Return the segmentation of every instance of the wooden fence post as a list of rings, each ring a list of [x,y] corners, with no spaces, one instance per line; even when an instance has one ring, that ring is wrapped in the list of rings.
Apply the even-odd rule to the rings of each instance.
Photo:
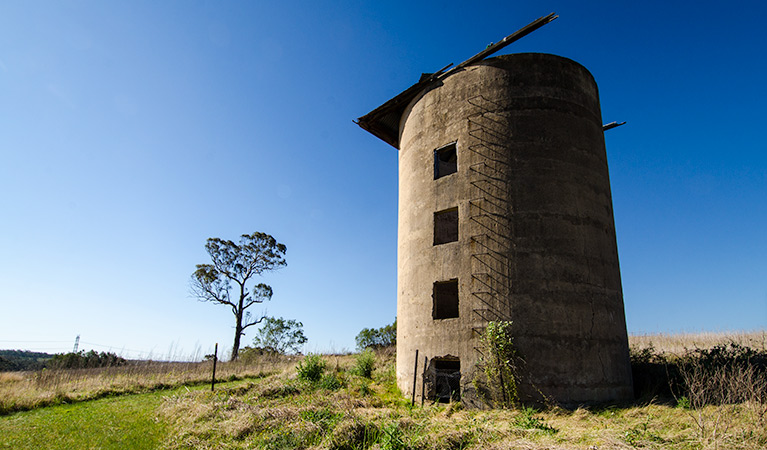
[[[421,407],[423,407],[425,398],[425,380],[427,371],[428,363],[428,358],[426,355],[424,358],[424,367],[422,377],[422,390]]]
[[[215,377],[217,361],[217,353],[218,343],[216,343],[215,346],[213,358],[213,370],[211,386],[211,391],[214,391],[215,385]]]
[[[411,407],[414,406],[416,390],[417,383],[417,379],[418,357],[418,353],[419,353],[418,349],[416,349],[415,356],[415,363],[414,372],[413,383],[412,394]]]

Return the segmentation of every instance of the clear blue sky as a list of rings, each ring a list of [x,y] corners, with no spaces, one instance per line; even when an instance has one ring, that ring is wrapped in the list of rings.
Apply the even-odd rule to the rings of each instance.
[[[259,279],[275,288],[267,314],[303,321],[309,341],[306,351],[352,350],[359,329],[390,324],[396,311],[397,151],[351,123],[418,80],[419,75],[463,60],[538,17],[554,11],[561,17],[503,52],[548,52],[568,57],[588,67],[599,84],[604,122],[628,121],[606,137],[629,333],[767,329],[767,153],[764,106],[767,99],[766,2],[601,2],[451,2],[337,1],[333,2],[41,1],[0,1],[0,347],[66,352],[81,334],[81,348],[118,351],[128,356],[160,357],[211,351],[214,342],[231,347],[233,318],[227,307],[197,302],[189,296],[189,280],[196,264],[209,262],[203,245],[208,237],[235,239],[242,233],[266,231],[288,246],[288,267]]]

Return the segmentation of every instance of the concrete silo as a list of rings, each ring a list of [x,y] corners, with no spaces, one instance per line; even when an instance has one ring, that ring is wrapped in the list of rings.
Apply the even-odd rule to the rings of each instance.
[[[564,405],[618,401],[633,398],[624,310],[602,121],[596,83],[586,68],[564,57],[531,53],[506,55],[477,61],[442,76],[426,76],[420,82],[359,120],[359,125],[399,149],[398,289],[397,381],[404,394],[439,400],[460,397],[466,404],[481,404],[471,385],[480,360],[479,337],[490,321],[512,321],[513,344],[524,359],[524,374],[519,385],[521,399],[537,403],[543,396]]]

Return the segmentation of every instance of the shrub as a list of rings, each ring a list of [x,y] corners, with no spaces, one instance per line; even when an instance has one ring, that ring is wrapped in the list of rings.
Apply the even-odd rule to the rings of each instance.
[[[676,382],[675,393],[682,393],[694,410],[707,405],[731,404],[752,401],[764,403],[767,398],[767,353],[731,343],[727,345],[721,345],[706,349],[698,349],[688,352],[679,359],[678,363],[679,378]]]
[[[326,363],[319,354],[309,354],[297,365],[297,374],[299,379],[303,381],[316,382],[320,380],[326,368]]]
[[[474,384],[477,391],[491,406],[502,407],[510,407],[518,403],[519,399],[517,387],[519,379],[518,368],[521,363],[521,359],[514,348],[511,333],[511,322],[502,321],[498,322],[489,322],[480,340],[480,346],[482,350],[482,356],[479,363],[483,370],[477,372]]]
[[[407,444],[404,433],[400,428],[397,423],[391,423],[380,430],[380,441],[382,450],[406,450],[410,448]]]
[[[330,438],[329,447],[335,449],[342,450],[367,449],[378,440],[379,432],[377,426],[373,423],[357,417],[350,417],[340,422],[334,429]]]
[[[315,408],[305,410],[300,412],[300,417],[304,420],[318,425],[326,429],[332,429],[338,422],[344,418],[344,414],[341,412],[337,412],[327,407]]]
[[[677,404],[683,407],[695,409],[708,405],[728,404],[747,401],[766,396],[763,380],[767,374],[767,351],[757,350],[734,343],[709,348],[688,350],[680,356],[663,354],[650,347],[639,350],[632,347],[630,351],[635,396],[645,401],[656,399],[676,400]]]
[[[334,374],[330,373],[322,376],[319,383],[319,387],[323,389],[332,391],[337,390],[343,387],[344,383]]]
[[[634,347],[630,348],[630,356],[633,382],[634,394],[636,398],[642,401],[649,401],[653,399],[671,399],[673,396],[669,386],[676,383],[671,380],[678,380],[678,372],[676,364],[671,361],[663,354],[658,352],[651,346],[646,348],[638,349]]]
[[[553,434],[558,432],[558,430],[545,422],[544,420],[535,416],[537,412],[534,408],[524,408],[519,416],[515,419],[513,425],[519,428],[539,430],[548,434]]]
[[[375,363],[375,358],[374,353],[370,349],[366,349],[366,350],[356,356],[355,361],[355,365],[352,370],[353,374],[366,378],[371,378],[374,369]]]

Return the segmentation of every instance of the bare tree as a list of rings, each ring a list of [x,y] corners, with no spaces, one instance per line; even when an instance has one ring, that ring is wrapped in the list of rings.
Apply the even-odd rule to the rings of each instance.
[[[274,270],[286,265],[285,257],[286,246],[276,241],[274,237],[264,233],[256,232],[250,235],[242,235],[239,244],[217,238],[209,238],[205,247],[211,258],[213,264],[198,264],[192,276],[191,285],[192,294],[200,301],[217,303],[229,306],[235,316],[235,333],[231,359],[236,360],[238,356],[241,336],[248,327],[260,323],[266,316],[253,318],[248,308],[254,305],[270,300],[272,295],[272,287],[262,283],[254,285],[250,291],[246,285],[252,277],[259,276],[264,272]]]

